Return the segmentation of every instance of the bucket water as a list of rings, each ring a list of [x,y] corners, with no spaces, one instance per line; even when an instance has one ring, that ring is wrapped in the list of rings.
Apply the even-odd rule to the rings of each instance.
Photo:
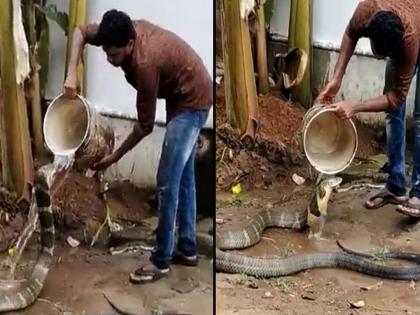
[[[312,166],[319,172],[326,174],[336,174],[344,170],[350,165],[354,158],[357,150],[358,142],[356,127],[351,119],[342,120],[336,116],[332,109],[318,105],[309,109],[303,119],[303,125],[302,129],[304,153]]]
[[[45,141],[48,148],[55,156],[68,157],[74,156],[74,168],[78,170],[85,170],[101,159],[106,155],[112,152],[114,145],[114,136],[113,131],[106,123],[102,117],[98,114],[94,110],[85,99],[79,96],[71,100],[59,94],[50,104],[46,112],[43,124],[43,128]]]

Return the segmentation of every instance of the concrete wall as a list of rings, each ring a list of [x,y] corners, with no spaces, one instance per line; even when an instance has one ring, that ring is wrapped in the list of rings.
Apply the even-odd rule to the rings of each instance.
[[[182,37],[196,50],[203,60],[210,74],[213,75],[213,1],[177,0],[179,1],[163,0],[152,1],[146,0],[89,0],[88,5],[88,22],[100,22],[102,16],[105,11],[114,8],[125,11],[134,19],[146,19],[161,26],[173,31]],[[107,62],[105,54],[100,47],[86,46],[87,74],[87,101],[101,113],[114,116],[118,118],[108,118],[108,122],[114,127],[118,143],[126,137],[132,128],[132,121],[124,118],[136,119],[136,91],[126,82],[122,70],[114,67]],[[156,117],[156,125],[153,133],[141,142],[118,163],[110,168],[106,175],[113,178],[128,179],[141,186],[154,186],[156,182],[155,178],[165,129],[164,125],[166,118],[164,100],[159,100]],[[50,70],[46,92],[46,97],[52,99],[61,92],[64,79],[64,74],[66,47],[67,40],[64,34],[55,23],[50,21]],[[68,12],[69,0],[51,0],[47,2],[57,4],[58,10]],[[206,124],[206,128],[213,129],[213,111],[212,109]]]
[[[343,34],[349,20],[353,14],[359,0],[348,0],[344,1],[330,0],[313,0],[313,31],[312,35],[314,46],[313,75],[315,91],[319,91],[332,75],[338,56],[338,52]],[[356,53],[351,59],[338,96],[342,99],[353,100],[362,100],[381,95],[384,84],[385,61],[373,58],[368,39],[361,39],[356,48]],[[270,34],[273,41],[269,46],[271,49],[270,54],[280,51],[285,51],[285,45],[287,41],[290,7],[290,0],[277,0],[274,14],[270,24]],[[358,116],[363,122],[373,127],[384,127],[384,113],[363,113]],[[414,77],[407,101],[408,106],[407,111],[408,122],[411,126],[411,121],[416,79]]]

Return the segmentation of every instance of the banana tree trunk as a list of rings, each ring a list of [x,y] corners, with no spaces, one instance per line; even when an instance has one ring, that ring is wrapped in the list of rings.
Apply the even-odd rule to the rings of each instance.
[[[28,39],[30,56],[29,57],[31,71],[31,75],[26,86],[27,102],[29,103],[31,112],[31,120],[34,154],[35,157],[41,160],[45,158],[46,154],[43,143],[44,141],[42,131],[42,120],[41,97],[39,69],[40,69],[38,58],[38,52],[36,36],[36,24],[34,0],[26,0],[24,3],[24,19],[26,27],[26,34]]]
[[[2,0],[0,3],[0,68],[1,86],[3,98],[3,106],[1,136],[0,138],[2,142],[0,146],[2,151],[3,182],[8,189],[15,192],[19,196],[28,201],[30,200],[30,188],[33,182],[33,162],[30,141],[29,126],[24,94],[23,79],[26,75],[22,72],[16,71],[16,69],[26,69],[19,64],[25,61],[17,57],[17,51],[22,52],[24,44],[21,38],[17,45],[22,45],[22,47],[15,47],[14,34],[11,30],[15,30],[19,22],[18,18],[13,24],[13,13],[20,5],[20,1],[16,0]]]
[[[258,92],[262,94],[266,94],[269,90],[268,79],[268,67],[267,58],[266,37],[265,14],[264,9],[264,5],[261,4],[257,10],[256,28],[257,30],[256,36],[257,40],[257,56],[258,78]]]
[[[44,13],[39,10],[36,10],[36,39],[38,47],[38,60],[40,67],[39,73],[40,89],[41,100],[45,99],[45,89],[47,82],[48,78],[49,64],[49,25],[46,17]],[[40,7],[44,7],[46,3],[46,0],[35,0],[35,3]]]
[[[257,109],[258,103],[256,89],[249,31],[247,22],[241,18],[240,9],[240,0],[220,0],[220,12],[222,41],[223,57],[225,73],[225,84],[226,106],[227,120],[234,128],[238,129],[242,138],[248,137],[253,141],[255,135],[257,123]]]
[[[67,75],[67,71],[68,63],[70,58],[71,50],[72,39],[73,33],[76,27],[82,26],[86,22],[86,18],[87,0],[70,0],[69,13],[69,25],[67,41],[66,65],[65,68],[65,75]],[[85,81],[86,83],[85,74],[85,57],[82,53],[81,59],[78,65],[77,70],[77,78],[79,83],[80,91],[80,95],[85,95],[85,88],[86,90]]]
[[[294,48],[299,48],[305,51],[308,57],[307,69],[306,70],[303,79],[300,84],[292,88],[292,98],[296,101],[307,107],[310,107],[312,103],[312,80],[311,76],[312,72],[312,36],[311,32],[312,22],[312,0],[296,0],[291,2],[291,7],[289,28],[288,45],[289,51]]]

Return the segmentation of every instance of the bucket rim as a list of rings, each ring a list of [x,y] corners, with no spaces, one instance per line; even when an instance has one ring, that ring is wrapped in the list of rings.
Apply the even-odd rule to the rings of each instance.
[[[328,175],[334,175],[341,172],[351,165],[357,152],[358,146],[358,139],[356,126],[351,118],[344,120],[349,122],[355,136],[355,143],[353,152],[349,160],[342,168],[335,170],[331,171],[327,171],[323,170],[316,166],[316,164],[310,157],[307,152],[306,143],[305,139],[307,134],[308,127],[312,121],[320,115],[326,112],[333,112],[334,109],[326,107],[316,112],[306,123],[303,119],[304,126],[303,135],[302,140],[303,138],[303,146],[305,155],[311,165],[319,172]],[[304,118],[308,117],[306,114]]]
[[[46,127],[47,129],[46,122],[47,118],[52,108],[58,99],[59,99],[65,96],[62,92],[61,94],[57,95],[50,103],[45,113],[43,122],[43,126],[44,140],[50,152],[51,152],[55,155],[67,155],[72,153],[76,153],[85,142],[89,134],[89,123],[91,120],[91,114],[89,106],[87,102],[81,95],[77,94],[76,97],[77,98],[81,101],[85,108],[88,116],[87,118],[88,120],[88,127],[87,127],[84,135],[82,140],[78,146],[74,149],[73,150],[57,151],[52,149],[51,143],[49,143],[48,138],[47,136],[46,138]]]

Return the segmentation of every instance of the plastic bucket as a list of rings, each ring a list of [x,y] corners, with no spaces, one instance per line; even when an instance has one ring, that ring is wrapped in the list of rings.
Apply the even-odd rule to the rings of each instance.
[[[351,119],[344,120],[337,117],[332,109],[318,105],[309,109],[303,119],[302,131],[304,152],[310,164],[319,172],[326,174],[336,174],[347,168],[352,162],[356,154],[358,143],[357,131],[355,125]]]
[[[113,131],[106,123],[99,114],[98,115],[85,99],[79,96],[71,100],[59,94],[50,104],[46,112],[43,124],[43,129],[46,145],[51,152],[56,156],[69,156],[74,155],[74,167],[79,170],[88,168],[112,151],[114,146],[114,136]]]

